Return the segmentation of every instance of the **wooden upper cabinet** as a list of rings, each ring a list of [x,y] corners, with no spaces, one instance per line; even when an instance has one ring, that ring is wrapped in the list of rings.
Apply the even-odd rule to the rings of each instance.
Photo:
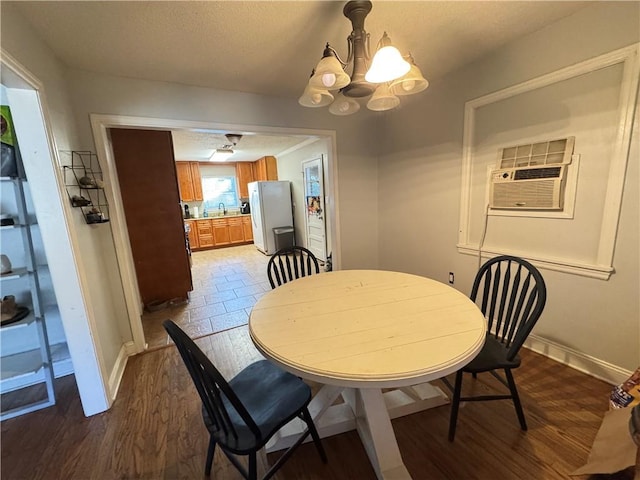
[[[193,189],[194,201],[203,201],[202,183],[199,164],[198,162],[189,162],[190,166],[191,178]]]
[[[177,161],[176,164],[176,170],[178,181],[181,201],[185,202],[196,201],[202,201],[203,199],[201,178],[199,166],[198,162]]]
[[[254,181],[267,181],[278,180],[277,165],[277,161],[275,157],[271,156],[264,156],[253,163],[253,169]]]
[[[238,189],[239,198],[249,198],[248,187],[248,183],[254,182],[254,178],[252,162],[236,162],[236,175],[237,179]]]

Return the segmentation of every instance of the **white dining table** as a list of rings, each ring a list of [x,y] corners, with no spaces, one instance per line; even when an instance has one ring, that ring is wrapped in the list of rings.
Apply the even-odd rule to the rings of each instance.
[[[322,438],[356,428],[378,479],[412,478],[403,462],[390,419],[449,403],[442,390],[428,382],[456,371],[474,358],[483,346],[487,323],[477,306],[465,295],[450,286],[428,278],[405,273],[377,270],[340,270],[309,276],[281,285],[262,296],[252,309],[249,322],[250,335],[256,347],[264,356],[295,375],[323,384],[308,407]],[[267,446],[268,452],[288,448],[304,428],[303,422],[293,421],[275,435]]]

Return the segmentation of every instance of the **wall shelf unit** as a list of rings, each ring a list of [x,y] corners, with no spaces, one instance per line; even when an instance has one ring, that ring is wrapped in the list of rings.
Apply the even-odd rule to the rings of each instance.
[[[110,217],[108,204],[104,190],[102,171],[95,153],[88,151],[71,151],[71,165],[63,166],[65,184],[69,199],[73,207],[81,208],[86,223],[92,224],[108,223]]]
[[[12,296],[18,309],[28,309],[28,315],[17,321],[11,323],[11,318],[5,320],[9,323],[0,327],[0,340],[2,340],[2,358],[0,372],[0,390],[3,407],[0,413],[0,420],[11,418],[50,406],[55,404],[53,363],[45,319],[45,311],[36,255],[32,229],[38,226],[33,216],[29,214],[27,198],[25,191],[27,180],[23,177],[1,177],[3,196],[3,208],[9,209],[16,224],[2,227],[0,231],[3,245],[12,263],[12,270],[0,277],[0,286],[4,303]],[[5,411],[5,395],[13,395],[12,391],[24,388],[24,379],[28,379],[27,386],[43,384],[45,388],[36,396],[16,394],[26,400],[14,404],[11,401]],[[29,345],[25,350],[21,349],[20,345]]]

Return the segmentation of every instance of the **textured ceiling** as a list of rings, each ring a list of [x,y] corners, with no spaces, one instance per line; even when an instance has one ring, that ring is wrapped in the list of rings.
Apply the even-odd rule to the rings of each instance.
[[[320,58],[325,43],[329,42],[343,57],[347,56],[347,37],[351,31],[351,23],[341,12],[345,2],[321,1],[66,1],[10,2],[3,0],[0,5],[11,3],[27,20],[60,60],[69,67],[108,74],[293,98],[298,98],[302,92],[312,69]],[[433,80],[484,56],[499,47],[573,13],[591,2],[551,1],[374,1],[372,11],[365,20],[373,49],[385,30],[403,54],[410,51],[427,79]],[[207,139],[208,150],[217,139]]]

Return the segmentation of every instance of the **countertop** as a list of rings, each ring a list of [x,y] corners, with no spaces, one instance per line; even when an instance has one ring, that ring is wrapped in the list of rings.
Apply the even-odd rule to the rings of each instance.
[[[247,217],[251,215],[252,214],[227,214],[229,215],[224,215],[214,216],[204,217],[192,218],[184,219],[185,221],[188,220],[194,221],[201,220],[206,220],[219,219],[228,218]]]

